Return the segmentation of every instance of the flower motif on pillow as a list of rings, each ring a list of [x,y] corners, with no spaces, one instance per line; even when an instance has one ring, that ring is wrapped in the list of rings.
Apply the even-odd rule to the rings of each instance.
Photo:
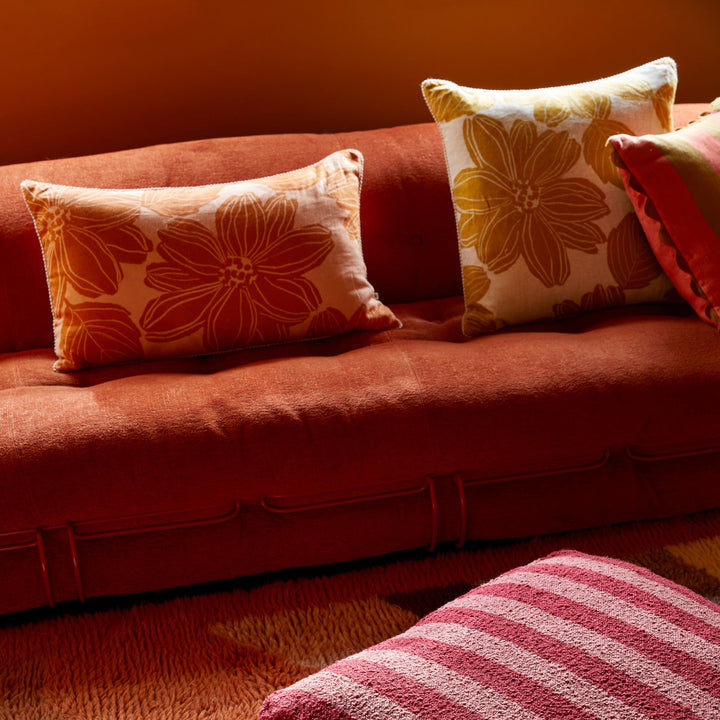
[[[651,102],[656,115],[664,132],[672,130],[672,117],[671,112],[676,86],[676,82],[667,82],[656,89],[647,80],[640,78],[618,81],[610,79],[592,84],[586,88],[558,88],[534,103],[534,119],[551,127],[556,127],[572,116],[590,121],[583,134],[582,141],[584,159],[594,170],[603,182],[612,182],[622,189],[622,182],[606,149],[607,141],[610,136],[620,133],[633,133],[626,124],[610,117],[613,109],[613,100],[640,103]],[[674,66],[667,58],[654,63]]]
[[[292,173],[290,178],[285,174],[262,179],[263,184],[270,188],[281,191],[294,190],[309,188],[316,183],[321,174],[327,184],[327,194],[336,200],[340,208],[347,213],[344,222],[345,227],[352,238],[360,243],[360,211],[359,194],[357,184],[348,179],[347,173],[340,169],[329,172],[322,166],[318,168],[313,167]]]
[[[399,320],[377,298],[367,278],[360,242],[359,208],[362,156],[355,150],[337,152],[312,166],[269,178],[193,188],[164,188],[129,190],[97,190],[26,181],[21,185],[42,245],[54,317],[56,369],[62,371],[149,358],[204,355],[246,347],[320,337],[355,329],[373,330],[399,327]]]
[[[609,78],[565,87],[534,90],[496,91],[463,87],[444,80],[426,80],[423,84],[424,97],[439,127],[444,147],[456,219],[463,277],[467,279],[466,268],[475,267],[485,271],[487,287],[478,303],[477,292],[465,284],[464,332],[469,335],[533,320],[566,316],[568,307],[598,309],[611,305],[664,300],[670,285],[647,244],[634,242],[643,235],[605,143],[615,133],[663,133],[671,130],[671,113],[676,83],[675,63],[667,57]],[[612,248],[613,238],[632,243],[628,248]],[[624,271],[618,271],[617,257],[628,259]],[[637,226],[628,233],[628,224]]]
[[[458,224],[461,246],[474,248],[482,265],[495,274],[511,268],[522,256],[530,272],[547,287],[565,284],[570,272],[568,249],[574,249],[587,253],[597,253],[597,246],[605,242],[605,236],[593,222],[609,213],[604,195],[595,185],[583,178],[566,178],[568,171],[578,160],[582,147],[565,133],[546,130],[539,134],[535,124],[516,119],[507,132],[501,122],[489,117],[475,116],[464,123],[465,141],[475,167],[462,170],[454,179],[453,190],[459,215]],[[473,188],[483,182],[487,195],[493,199],[492,205],[474,195]]]
[[[217,198],[219,189],[215,186],[206,186],[202,187],[189,187],[165,188],[163,193],[159,193],[151,188],[141,194],[140,201],[141,206],[152,212],[165,217],[171,218],[181,216],[190,216],[199,212],[201,208]]]
[[[162,293],[148,303],[139,321],[149,340],[154,342],[173,341],[201,330],[203,346],[210,352],[248,344],[263,344],[287,338],[291,327],[307,320],[323,301],[318,288],[304,275],[321,264],[333,248],[330,229],[318,224],[297,227],[295,221],[297,201],[289,200],[282,192],[273,195],[263,202],[251,192],[239,197],[230,197],[215,211],[215,232],[194,219],[175,219],[158,232],[159,242],[156,250],[164,262],[148,264],[145,284]]]
[[[61,188],[49,187],[43,198],[29,197],[28,202],[35,219],[37,229],[48,242],[48,251],[44,257],[51,272],[84,296],[92,298],[116,292],[123,277],[122,264],[144,262],[151,248],[150,240],[135,223],[140,214],[138,203],[128,202],[121,196],[90,190],[80,192],[69,198],[64,197]],[[101,199],[109,212],[99,217],[93,210],[94,204]],[[56,297],[64,293],[61,288]]]

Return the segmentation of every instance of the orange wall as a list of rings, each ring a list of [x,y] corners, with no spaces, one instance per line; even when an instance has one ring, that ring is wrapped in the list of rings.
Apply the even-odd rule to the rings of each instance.
[[[678,60],[680,75],[678,100],[704,102],[720,94],[715,77],[720,66],[720,2],[716,0],[556,0],[550,2],[524,0],[202,0],[17,0],[6,3],[0,16],[3,99],[0,105],[0,163],[95,152],[189,138],[281,131],[329,131],[375,127],[430,119],[419,92],[419,82],[429,75],[481,87],[532,87],[573,82],[611,74],[666,54]]]

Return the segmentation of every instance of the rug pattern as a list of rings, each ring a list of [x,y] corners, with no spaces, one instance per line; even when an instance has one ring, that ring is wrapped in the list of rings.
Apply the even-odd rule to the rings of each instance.
[[[565,548],[616,557],[640,564],[720,603],[720,511],[686,517],[512,541],[475,543],[463,550],[443,549],[431,555],[411,554],[320,571],[307,571],[270,578],[244,580],[218,587],[139,599],[91,602],[84,608],[1,619],[0,635],[0,720],[99,720],[121,718],[132,720],[249,720],[255,717],[266,695],[351,654],[401,632],[430,611],[480,583],[552,551]]]

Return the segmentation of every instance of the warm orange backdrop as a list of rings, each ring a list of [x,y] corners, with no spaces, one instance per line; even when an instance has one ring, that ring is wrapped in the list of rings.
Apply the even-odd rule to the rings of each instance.
[[[429,120],[418,85],[427,76],[451,79],[462,84],[487,87],[529,87],[574,82],[611,74],[663,55],[673,55],[680,67],[679,101],[708,101],[720,93],[715,77],[720,67],[720,1],[711,0],[551,0],[542,3],[525,0],[167,0],[17,0],[5,3],[0,18],[0,56],[3,68],[0,113],[0,163],[101,151],[182,139],[267,132],[352,130]]]

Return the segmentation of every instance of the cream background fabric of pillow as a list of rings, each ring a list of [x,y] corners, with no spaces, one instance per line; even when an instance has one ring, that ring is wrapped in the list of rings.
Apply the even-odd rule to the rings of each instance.
[[[463,324],[464,333],[471,335],[537,319],[568,316],[601,307],[664,300],[672,288],[653,256],[612,161],[606,139],[619,132],[636,135],[672,131],[672,109],[678,77],[674,60],[664,58],[608,78],[575,85],[532,90],[485,90],[460,86],[448,81],[429,79],[422,84],[423,94],[442,135],[458,231],[466,308]]]
[[[56,370],[65,371],[136,360],[213,354],[241,348],[328,336],[354,329],[384,329],[400,326],[394,314],[377,299],[362,256],[359,215],[363,157],[357,150],[336,151],[314,165],[279,175],[254,180],[186,188],[102,189],[69,187],[28,180],[21,185],[43,249],[54,320]]]

